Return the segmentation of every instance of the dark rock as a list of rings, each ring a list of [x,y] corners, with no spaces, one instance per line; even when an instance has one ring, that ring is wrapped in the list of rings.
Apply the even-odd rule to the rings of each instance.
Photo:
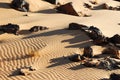
[[[72,30],[85,30],[89,28],[86,26],[86,25],[74,23],[70,23],[69,26],[69,28],[67,29]]]
[[[68,58],[70,61],[77,62],[81,61],[81,55],[79,54],[75,54],[68,57]]]
[[[91,58],[93,59],[91,59],[86,60],[85,58],[83,65],[87,67],[93,67],[101,69],[111,70],[120,69],[120,60],[118,59],[107,57],[108,58],[95,59]]]
[[[115,35],[107,40],[110,42],[116,44],[120,44],[120,35],[116,34]]]
[[[32,29],[31,27],[29,31],[32,32],[36,32],[40,30],[44,30],[49,29],[47,27],[39,26],[33,26]]]
[[[89,30],[88,28],[89,37],[94,40],[98,38],[99,36],[103,36],[102,31],[101,33],[100,29],[96,28],[98,27],[90,26]]]
[[[92,26],[91,25],[87,32],[89,37],[92,39],[93,39],[93,43],[99,45],[108,44],[109,42],[108,43],[108,38],[103,35],[99,28]]]
[[[120,6],[114,6],[107,4],[105,4],[106,9],[113,10],[120,10]]]
[[[116,0],[114,1],[119,1],[120,3],[120,0]]]
[[[88,46],[84,48],[84,52],[82,56],[90,58],[94,57],[93,56],[93,49],[89,46]]]
[[[11,3],[11,7],[18,10],[26,12],[29,11],[29,4],[24,0],[13,0]]]
[[[106,37],[104,36],[97,36],[99,37],[92,42],[97,45],[102,45],[100,46],[105,45],[110,43],[108,42]]]
[[[112,73],[110,76],[110,80],[120,80],[120,74]]]
[[[97,67],[97,64],[100,62],[97,60],[92,59],[90,60],[85,61],[83,65],[87,67]]]
[[[92,6],[90,4],[86,3],[84,3],[84,6],[87,8],[92,9]]]
[[[1,25],[0,27],[0,31],[2,31],[6,33],[12,33],[16,35],[18,34],[19,29],[19,25],[15,24],[12,24],[10,23],[6,25]]]
[[[120,54],[118,50],[119,49],[115,49],[117,48],[113,46],[114,47],[110,46],[112,47],[109,47],[102,51],[104,52],[101,53],[106,54],[112,55],[110,56],[112,57],[120,59],[118,58],[120,58]]]
[[[53,4],[56,4],[56,0],[44,0],[46,1]]]
[[[57,12],[58,12],[71,15],[78,16],[79,16],[79,15],[73,7],[72,2],[68,3],[67,3],[63,5],[61,5],[56,8]]]
[[[28,14],[24,14],[23,16],[28,16]]]

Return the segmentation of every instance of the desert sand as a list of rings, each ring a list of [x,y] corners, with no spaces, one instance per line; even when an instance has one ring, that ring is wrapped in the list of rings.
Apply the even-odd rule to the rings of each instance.
[[[60,0],[61,5],[71,1],[73,2],[75,6],[74,6],[77,11],[89,12],[92,16],[88,17],[81,17],[64,14],[58,13],[56,13],[54,9],[55,5],[49,3],[44,1],[38,0],[26,0],[29,2],[30,6],[30,11],[32,12],[21,12],[14,9],[10,8],[9,3],[10,5],[11,0],[0,0],[0,25],[11,23],[20,25],[20,30],[19,35],[10,34],[6,33],[1,33],[0,36],[0,80],[99,80],[105,78],[109,78],[109,76],[112,72],[119,73],[120,73],[120,70],[116,70],[108,71],[102,69],[92,68],[82,66],[81,67],[79,62],[72,62],[70,61],[66,58],[65,57],[75,53],[82,54],[83,54],[83,48],[86,46],[92,46],[94,54],[94,55],[99,54],[101,53],[104,48],[105,47],[95,45],[93,44],[91,39],[83,32],[79,30],[67,30],[69,23],[74,22],[81,24],[87,25],[88,26],[92,26],[92,25],[97,27],[102,31],[104,35],[110,37],[114,35],[115,34],[120,34],[120,25],[118,25],[120,22],[120,11],[111,10],[103,9],[99,9],[89,10],[84,8],[83,3],[84,2],[89,3],[89,0]],[[31,72],[31,74],[26,76],[18,75],[17,71],[16,70],[20,68],[26,67],[27,66],[31,66],[35,68],[36,70]],[[45,26],[49,28],[48,30],[40,31],[31,33],[27,30],[34,26]],[[98,5],[102,4],[104,2],[108,3],[113,5],[118,5],[118,3],[120,4],[120,2],[115,2],[113,4],[111,0],[98,0]],[[29,16],[23,16],[27,14]]]

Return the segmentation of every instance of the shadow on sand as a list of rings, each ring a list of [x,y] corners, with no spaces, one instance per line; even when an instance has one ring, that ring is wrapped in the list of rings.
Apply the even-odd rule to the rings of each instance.
[[[57,14],[56,10],[54,9],[48,9],[44,10],[37,11],[34,13],[38,13],[51,14]]]
[[[20,30],[19,33],[21,35],[25,35],[30,34],[32,33],[28,30]]]
[[[67,42],[71,45],[69,46],[64,47],[66,48],[71,48],[69,47],[75,48],[80,47],[78,48],[82,48],[89,45],[90,46],[92,46],[93,45],[91,39],[85,34],[86,33],[80,30],[71,30],[63,29],[59,29],[57,30],[49,31],[38,34],[25,37],[23,39],[35,37],[33,38],[37,37],[44,36],[50,36],[59,35],[57,36],[62,35],[63,36],[70,35],[74,37],[70,39],[62,40],[61,43],[63,43]]]
[[[4,8],[9,9],[11,8],[9,3],[0,3],[0,8]]]
[[[73,63],[64,57],[59,57],[57,58],[51,59],[50,62],[51,63],[53,64],[51,65],[46,68],[54,67],[67,64],[71,63]]]

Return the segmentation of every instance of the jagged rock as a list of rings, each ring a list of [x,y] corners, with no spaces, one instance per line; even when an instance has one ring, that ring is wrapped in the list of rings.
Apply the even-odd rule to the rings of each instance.
[[[93,49],[89,46],[85,47],[84,48],[84,52],[82,56],[89,58],[92,58],[93,56]]]
[[[99,63],[100,62],[96,59],[87,59],[89,60],[84,60],[84,61],[83,65],[87,67],[97,67]]]
[[[58,12],[71,15],[78,16],[79,16],[79,15],[73,7],[72,2],[70,2],[63,5],[59,5],[61,6],[56,7],[57,12]]]
[[[87,8],[92,9],[92,6],[90,4],[86,3],[84,3],[84,6]]]
[[[32,29],[31,27],[29,31],[32,32],[36,32],[40,30],[44,30],[49,29],[47,27],[39,26],[33,26]]]
[[[27,67],[19,69],[19,75],[24,75],[24,76],[32,74],[31,73],[31,72],[36,70],[37,69],[32,66],[28,66],[30,67]]]
[[[116,0],[114,1],[119,1],[120,3],[120,0]]]
[[[80,60],[82,59],[80,54],[75,54],[70,56],[67,58],[71,61],[76,62],[82,61]]]
[[[108,57],[107,58],[97,59],[92,59],[84,60],[83,66],[84,65],[87,67],[95,67],[96,68],[109,70],[120,69],[120,65],[118,64],[120,64],[120,60],[118,59],[116,59]]]
[[[30,75],[30,73],[29,69],[20,69],[20,75],[25,75],[23,76]]]
[[[53,4],[56,4],[58,0],[44,0],[46,1]]]
[[[0,27],[0,31],[2,31],[6,33],[12,33],[16,35],[18,34],[19,29],[19,25],[15,24],[8,23],[7,25],[1,25]]]
[[[115,35],[107,40],[110,42],[116,44],[120,44],[120,35],[119,34],[115,34]]]
[[[120,74],[113,73],[111,74],[109,79],[112,80],[120,80]]]
[[[118,5],[114,6],[109,4],[105,4],[106,8],[106,9],[113,10],[120,10],[120,5]]]
[[[104,52],[101,53],[106,54],[112,55],[110,56],[112,57],[120,59],[118,58],[120,58],[120,54],[118,50],[118,49],[115,48],[117,47],[111,46],[109,47],[102,51]]]
[[[87,32],[88,32],[88,36],[92,39],[93,39],[93,43],[98,45],[102,44],[100,45],[107,43],[108,43],[107,38],[108,37],[105,37],[102,33],[99,28],[92,26],[90,26],[90,27]]]
[[[92,26],[90,26],[90,28],[88,30],[89,35],[91,39],[95,40],[96,39],[100,36],[104,36],[103,35],[99,28]]]
[[[93,1],[88,1],[91,3],[96,5],[97,3],[98,5],[98,0],[91,0]]]
[[[29,4],[24,0],[13,0],[11,3],[11,7],[18,10],[26,12],[29,11]]]
[[[67,29],[72,30],[85,30],[89,28],[86,26],[86,25],[74,23],[70,23],[69,26],[69,28]]]

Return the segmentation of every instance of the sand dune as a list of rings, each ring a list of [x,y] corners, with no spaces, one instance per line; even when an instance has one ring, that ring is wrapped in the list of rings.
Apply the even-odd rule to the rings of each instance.
[[[102,31],[104,35],[110,37],[114,35],[115,34],[120,34],[120,25],[117,24],[120,23],[120,17],[119,19],[120,12],[118,11],[104,9],[100,9],[90,10],[84,7],[83,4],[84,2],[88,3],[92,0],[59,0],[61,4],[64,4],[68,2],[72,1],[73,3],[74,8],[79,12],[80,11],[86,11],[88,14],[89,10],[92,15],[91,17],[79,17],[58,13],[56,13],[54,9],[55,5],[49,3],[41,0],[27,0],[30,5],[30,10],[33,12],[21,12],[10,8],[9,4],[11,0],[0,0],[0,25],[5,24],[12,23],[17,24],[20,26],[20,30],[19,35],[10,34],[6,33],[0,33],[0,80],[99,80],[104,78],[108,78],[109,76],[112,72],[119,73],[120,73],[119,69],[111,71],[107,71],[102,69],[93,68],[89,68],[82,66],[81,66],[79,62],[73,62],[69,61],[66,57],[72,54],[83,54],[83,48],[88,45],[92,47],[94,52],[94,55],[101,54],[101,53],[105,47],[94,45],[92,41],[83,31],[77,30],[67,30],[69,23],[74,22],[85,25],[90,26],[92,25],[97,27]],[[27,66],[31,66],[35,68],[36,70],[31,72],[31,74],[26,76],[19,75],[19,72],[17,72],[17,69],[27,67]],[[27,30],[34,26],[45,26],[49,28],[48,30],[45,30],[31,33]],[[94,6],[98,6],[101,4],[113,0],[96,0],[99,2],[96,5],[92,4]],[[118,1],[116,4],[116,2],[113,4],[117,5]],[[27,14],[29,16],[23,16]]]

